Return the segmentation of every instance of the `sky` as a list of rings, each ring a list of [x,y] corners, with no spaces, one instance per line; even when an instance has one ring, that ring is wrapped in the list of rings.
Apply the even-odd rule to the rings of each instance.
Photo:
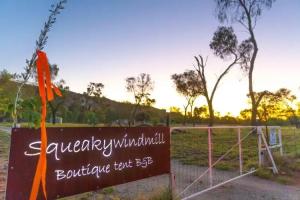
[[[47,45],[45,49],[50,62],[57,64],[60,69],[58,79],[63,78],[72,91],[83,93],[90,82],[101,82],[105,85],[104,96],[117,101],[133,101],[133,95],[125,91],[125,79],[130,76],[136,76],[142,73],[150,74],[155,83],[152,97],[156,99],[155,107],[167,109],[171,106],[182,107],[185,103],[184,98],[177,93],[174,85],[170,78],[173,73],[181,73],[189,69],[193,69],[195,55],[208,56],[206,71],[210,90],[227,63],[212,55],[209,45],[214,32],[220,24],[216,18],[214,0],[109,0],[69,0],[50,33]],[[277,0],[270,10],[264,10],[255,29],[259,50],[254,72],[254,89],[258,91],[267,90],[274,91],[283,87],[289,88],[300,99],[300,59],[300,0]],[[50,5],[58,1],[18,0],[0,0],[0,70],[5,69],[13,73],[21,73],[25,64],[25,60],[30,58],[34,49],[35,42],[44,23],[48,16]],[[239,66],[235,66],[223,80],[218,88],[214,101],[216,111],[225,114],[229,112],[234,115],[238,115],[240,110],[249,107],[246,95],[248,91],[247,75],[240,70]],[[238,24],[232,24],[240,42],[247,37],[245,30]],[[202,106],[206,101],[201,97],[196,101],[196,106]]]

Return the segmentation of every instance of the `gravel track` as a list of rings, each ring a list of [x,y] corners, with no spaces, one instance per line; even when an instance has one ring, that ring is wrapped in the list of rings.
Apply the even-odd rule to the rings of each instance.
[[[284,185],[271,181],[263,179],[250,175],[226,184],[216,189],[207,192],[199,196],[191,199],[196,200],[300,200],[300,187]],[[176,181],[177,191],[181,191],[187,186],[195,180],[198,176],[204,172],[208,168],[187,165],[183,165],[177,161],[172,161],[172,168],[175,173]],[[213,175],[213,183],[216,184],[234,177],[239,174],[232,172],[228,171],[214,170]],[[199,191],[208,187],[208,177],[204,175],[204,177],[180,197],[186,197],[190,195],[195,192]]]

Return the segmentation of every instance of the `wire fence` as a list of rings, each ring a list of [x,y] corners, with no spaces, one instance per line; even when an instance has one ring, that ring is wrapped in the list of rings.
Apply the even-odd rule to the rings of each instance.
[[[300,155],[300,130],[299,128],[291,127],[282,127],[282,135],[283,151],[285,155],[298,156]]]
[[[172,170],[175,175],[176,190],[179,198],[183,198],[216,185],[225,181],[229,180],[246,173],[251,172],[258,167],[258,149],[257,136],[253,127],[217,127],[219,128],[195,127],[186,128],[184,127],[180,127],[176,128],[173,128],[172,137]]]
[[[209,141],[208,132],[207,128],[190,128],[182,127],[181,129],[173,128],[171,139],[171,171],[175,177],[174,186],[176,195],[181,198],[187,197],[192,194],[209,188],[225,181],[247,173],[251,172],[258,167],[258,138],[256,133],[252,127],[233,127],[213,128],[211,134],[211,151],[212,179],[210,179],[210,175],[207,171],[209,164]],[[121,199],[147,199],[156,194],[165,192],[170,184],[169,175],[164,175],[125,184],[91,193],[87,193],[65,199],[100,199],[105,196],[117,197]],[[293,127],[281,127],[283,150],[284,155],[293,156],[300,156],[300,130]],[[9,141],[9,136],[3,133],[0,149],[1,160],[0,181],[0,199],[4,198],[8,155]],[[267,132],[264,126],[263,133]],[[219,158],[226,154],[221,160]],[[240,129],[240,138],[238,133]],[[239,137],[241,141],[239,146]],[[191,184],[196,180],[195,184]]]

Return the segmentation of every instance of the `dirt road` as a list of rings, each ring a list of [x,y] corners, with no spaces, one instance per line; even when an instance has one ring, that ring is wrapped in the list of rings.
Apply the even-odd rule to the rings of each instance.
[[[196,200],[300,200],[300,187],[283,185],[272,181],[266,180],[250,175],[224,185],[218,188],[191,199]],[[201,174],[207,169],[202,167],[183,165],[176,161],[172,161],[172,167],[175,172],[177,189],[179,191],[181,191],[187,186],[191,183]],[[214,170],[213,175],[213,183],[216,184],[234,177],[239,174],[233,172],[217,170]],[[203,179],[188,190],[180,197],[186,197],[194,193],[203,189],[208,188],[208,177],[204,175]]]

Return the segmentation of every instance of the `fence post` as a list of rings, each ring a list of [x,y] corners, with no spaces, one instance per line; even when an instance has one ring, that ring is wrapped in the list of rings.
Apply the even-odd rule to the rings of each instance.
[[[259,163],[259,167],[263,166],[262,165],[262,152],[261,143],[262,145],[261,136],[262,132],[261,127],[256,127],[258,136],[258,153]]]
[[[96,192],[94,190],[92,193],[92,200],[96,200],[97,199],[96,194]]]
[[[282,137],[281,127],[279,127],[278,132],[278,136],[280,147],[280,155],[283,156],[283,150]]]
[[[278,174],[278,170],[276,164],[274,160],[271,152],[267,142],[263,134],[262,137],[262,138],[268,154],[272,164],[273,168],[273,173]]]
[[[175,179],[175,175],[171,172],[170,171],[169,184],[169,189],[171,194],[171,198],[174,199],[176,198],[176,194]]]
[[[242,150],[241,135],[241,131],[239,126],[238,131],[238,137],[239,151],[239,163],[240,171],[240,175],[242,175],[243,171],[243,167],[242,154]]]
[[[213,184],[212,177],[212,150],[211,135],[211,129],[209,126],[208,131],[208,156],[209,172],[209,182],[211,188]]]

